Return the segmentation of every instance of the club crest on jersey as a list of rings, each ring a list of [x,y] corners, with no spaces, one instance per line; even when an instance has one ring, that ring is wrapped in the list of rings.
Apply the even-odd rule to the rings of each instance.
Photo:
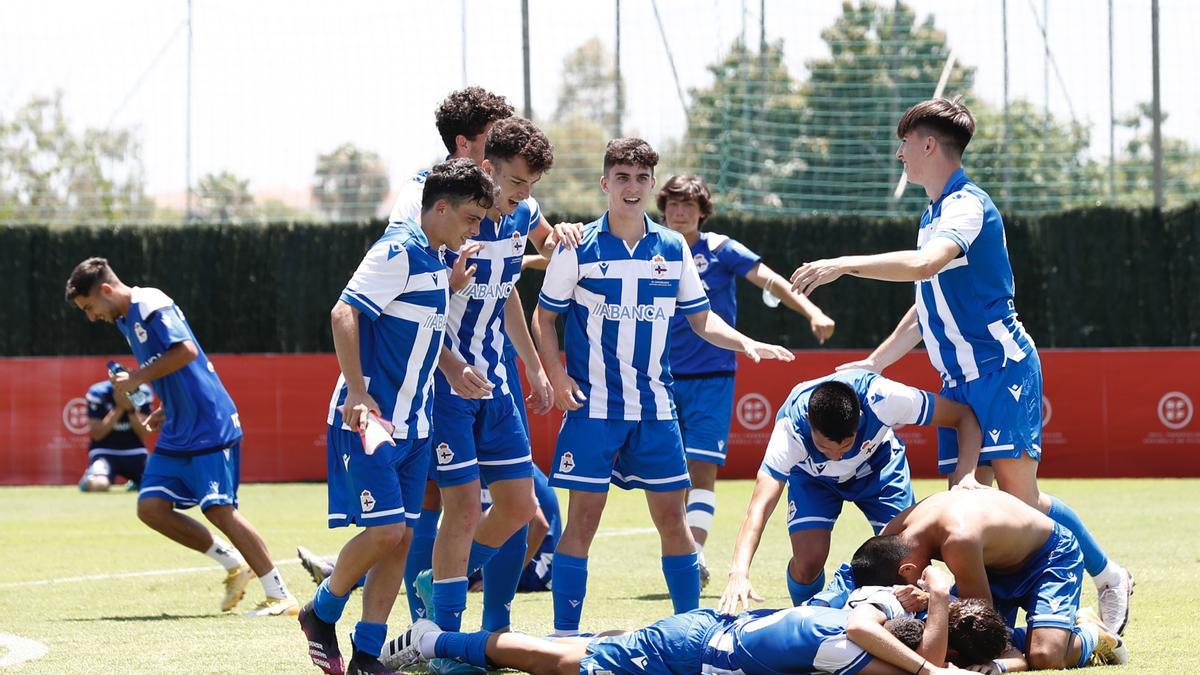
[[[450,463],[454,459],[454,454],[450,447],[446,443],[442,442],[436,447],[435,454],[439,465],[445,465]]]
[[[148,339],[148,335],[146,331],[143,326],[138,322],[134,322],[134,332],[137,339],[139,343],[146,343]]]
[[[654,279],[664,279],[668,270],[665,259],[661,254],[657,254],[650,259],[650,263],[651,273]]]
[[[525,246],[520,233],[515,231],[514,232],[511,238],[512,246],[513,253],[520,253],[524,251]]]
[[[369,490],[363,490],[360,496],[361,511],[365,513],[372,511],[376,504],[376,500],[375,499]]]
[[[795,502],[789,499],[787,510],[787,517],[789,521],[795,518],[797,508]]]
[[[571,452],[567,451],[562,456],[560,462],[560,470],[564,473],[570,473],[576,466]]]
[[[699,253],[694,255],[694,261],[698,271],[701,275],[706,272],[709,265],[709,260],[706,255]]]

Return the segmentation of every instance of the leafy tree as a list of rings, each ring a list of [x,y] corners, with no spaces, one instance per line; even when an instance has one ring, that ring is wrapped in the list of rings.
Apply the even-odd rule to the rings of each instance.
[[[623,100],[617,101],[613,55],[598,38],[591,38],[565,57],[556,109],[552,119],[561,124],[573,118],[580,117],[590,120],[610,134],[616,127],[616,122],[624,116]]]
[[[198,204],[197,217],[203,220],[222,223],[239,222],[254,218],[254,199],[249,190],[249,180],[240,178],[229,171],[223,171],[218,174],[209,173],[199,179],[196,189]]]
[[[377,153],[361,149],[349,142],[329,153],[320,155],[317,160],[312,193],[319,209],[329,220],[337,222],[355,222],[368,220],[376,216],[389,191],[389,181],[386,167]]]
[[[1134,111],[1122,117],[1117,124],[1134,132],[1132,136],[1119,151],[1116,161],[1116,190],[1118,204],[1152,205],[1154,196],[1152,134],[1153,109],[1151,103],[1140,103]],[[1162,140],[1163,152],[1164,201],[1166,206],[1179,206],[1200,196],[1200,149],[1194,148],[1186,140],[1164,136]],[[1164,112],[1163,121],[1168,116]]]

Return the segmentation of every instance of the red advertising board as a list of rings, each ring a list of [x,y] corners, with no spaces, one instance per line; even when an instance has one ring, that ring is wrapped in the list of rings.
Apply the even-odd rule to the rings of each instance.
[[[1200,399],[1200,349],[1043,350],[1044,392],[1043,462],[1039,475],[1050,477],[1200,476],[1200,422],[1194,411]],[[242,477],[245,481],[323,480],[325,476],[324,421],[338,367],[332,354],[302,355],[212,355],[212,361],[237,404],[244,429]],[[108,357],[0,358],[0,484],[63,484],[77,481],[85,466],[88,441],[84,395],[89,385],[103,378]],[[722,477],[752,477],[758,467],[775,412],[795,383],[827,374],[838,364],[862,357],[862,352],[804,351],[792,363],[739,363],[729,458]],[[898,431],[907,444],[914,476],[935,476],[937,435],[930,429],[911,427]],[[936,391],[939,381],[923,352],[913,352],[886,372],[890,378]],[[535,457],[544,468],[549,464],[561,416],[553,414],[530,418]],[[132,359],[125,354],[115,358],[131,367]]]

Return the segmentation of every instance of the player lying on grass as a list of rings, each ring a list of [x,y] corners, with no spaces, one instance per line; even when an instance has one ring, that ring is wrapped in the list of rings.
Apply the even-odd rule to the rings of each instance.
[[[787,587],[795,606],[806,601],[825,586],[824,566],[829,553],[832,530],[845,502],[852,502],[862,511],[876,533],[915,501],[903,442],[892,431],[893,426],[909,424],[942,426],[957,429],[962,455],[977,454],[981,440],[979,427],[969,407],[864,370],[848,370],[796,385],[779,412],[734,549],[728,583],[718,606],[722,611],[734,613],[740,605],[748,609],[750,599],[760,600],[749,581],[749,570],[767,521],[787,484],[788,496],[787,524],[793,553],[786,572]]]
[[[878,675],[944,673],[948,646],[964,658],[963,665],[987,663],[998,655],[1007,641],[1008,631],[997,615],[992,621],[980,620],[979,612],[988,613],[987,607],[952,607],[948,599],[952,579],[943,571],[930,567],[921,583],[928,591],[925,623],[915,620],[890,588],[859,589],[847,609],[802,606],[780,610],[757,610],[730,617],[715,610],[699,609],[669,617],[640,630],[592,638],[579,637],[548,640],[517,634],[456,634],[440,632],[429,622],[421,621],[388,645],[385,663],[400,669],[434,656],[453,657],[481,667],[507,667],[537,674],[641,673],[692,675],[699,673],[783,674],[825,673]]]
[[[1128,659],[1120,638],[1099,623],[1085,622],[1077,625],[1084,562],[1078,544],[1069,530],[1010,494],[989,490],[955,490],[932,495],[901,513],[886,526],[881,534],[868,540],[855,553],[852,562],[854,582],[864,586],[914,583],[933,560],[942,560],[956,579],[957,594],[963,598],[979,598],[992,603],[1010,626],[1014,625],[1018,608],[1026,611],[1028,636],[1025,653],[1029,669],[1075,668],[1090,663],[1123,663]]]

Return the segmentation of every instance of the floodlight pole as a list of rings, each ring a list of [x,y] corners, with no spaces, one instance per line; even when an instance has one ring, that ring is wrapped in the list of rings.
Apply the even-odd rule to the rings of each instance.
[[[187,22],[187,56],[186,71],[185,160],[186,201],[185,218],[188,223],[193,219],[192,153],[192,81],[193,67],[192,63],[193,51],[193,30],[192,15],[193,5],[192,0],[187,0],[188,17]]]
[[[1152,110],[1153,114],[1152,129],[1154,202],[1155,208],[1162,209],[1164,205],[1164,182],[1161,124],[1162,119],[1160,89],[1159,23],[1159,0],[1151,0],[1152,26]]]

